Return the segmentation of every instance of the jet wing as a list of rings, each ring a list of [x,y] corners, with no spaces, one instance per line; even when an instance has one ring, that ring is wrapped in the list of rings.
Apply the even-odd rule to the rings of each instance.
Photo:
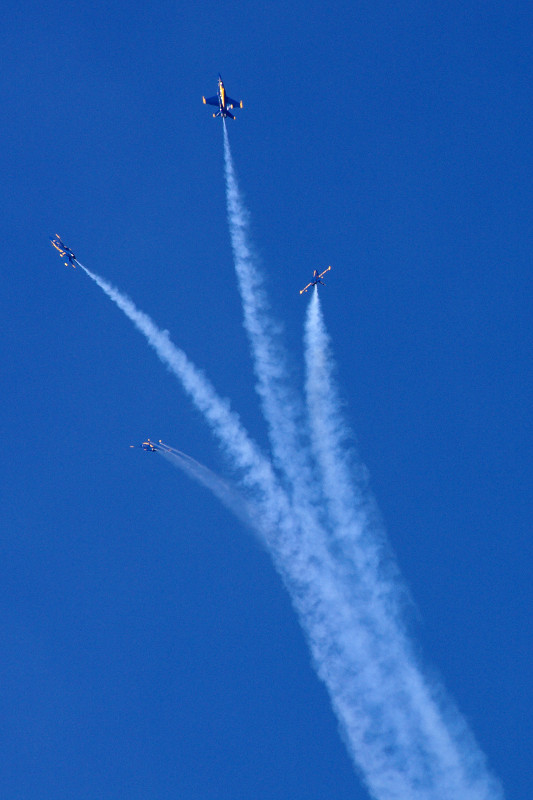
[[[230,107],[235,108],[236,107],[243,108],[243,102],[241,101],[237,101],[227,96],[226,97],[226,105]]]
[[[218,96],[212,96],[214,97],[207,98],[203,97],[203,103],[218,106],[219,104],[219,100]]]
[[[313,282],[311,282],[305,287],[303,288],[305,289],[300,290],[300,294],[304,293],[305,292],[313,285],[314,285]]]

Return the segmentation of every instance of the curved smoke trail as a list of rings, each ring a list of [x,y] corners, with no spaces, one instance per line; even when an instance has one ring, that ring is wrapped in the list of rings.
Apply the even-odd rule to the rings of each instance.
[[[86,273],[125,314],[145,337],[160,359],[178,379],[196,407],[204,416],[222,448],[234,467],[240,472],[243,483],[257,494],[258,500],[272,508],[277,507],[284,509],[286,502],[271,465],[245,431],[237,414],[230,409],[228,401],[219,397],[212,385],[187,357],[185,353],[171,342],[168,331],[159,329],[148,315],[137,308],[132,300],[99,276],[80,265]],[[277,516],[269,521],[275,531],[279,523]]]
[[[154,444],[155,449],[172,464],[180,469],[192,479],[209,490],[242,524],[257,532],[261,532],[261,525],[253,504],[225,480],[207,467],[190,456],[177,449],[162,444]]]

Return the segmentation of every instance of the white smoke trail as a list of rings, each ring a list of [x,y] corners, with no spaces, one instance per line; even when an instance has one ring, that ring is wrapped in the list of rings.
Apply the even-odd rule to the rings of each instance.
[[[286,547],[279,551],[271,550],[275,562],[284,579],[317,664],[323,656],[318,654],[338,647],[330,638],[326,620],[327,616],[336,613],[330,601],[336,594],[334,572],[328,552],[325,533],[320,523],[321,510],[319,490],[309,456],[309,444],[302,434],[308,428],[303,422],[303,404],[290,383],[286,355],[281,340],[281,327],[273,321],[256,258],[249,241],[249,215],[244,206],[237,182],[226,127],[224,123],[224,158],[228,220],[236,272],[244,313],[244,326],[249,339],[257,382],[256,387],[267,424],[275,465],[280,470],[291,506]],[[329,567],[331,576],[324,574]]]
[[[257,381],[256,388],[261,401],[268,428],[275,462],[287,479],[287,490],[293,494],[295,506],[301,509],[311,505],[316,493],[313,474],[306,456],[306,443],[302,434],[306,429],[301,401],[289,384],[287,358],[280,338],[281,326],[273,320],[263,284],[263,279],[250,243],[249,228],[249,214],[244,205],[236,178],[226,126],[224,121],[224,156],[228,220],[237,278],[243,306],[244,325],[249,338]]]
[[[203,464],[181,451],[166,445],[154,444],[156,450],[175,466],[180,469],[191,478],[212,492],[214,496],[246,526],[257,532],[262,528],[253,505],[230,484]]]
[[[271,498],[276,498],[279,507],[283,509],[284,501],[271,466],[245,431],[236,413],[232,412],[227,401],[219,397],[211,384],[186,356],[184,352],[170,341],[168,331],[159,329],[147,314],[137,309],[133,301],[103,279],[80,264],[84,271],[125,314],[145,337],[160,359],[180,381],[185,391],[198,409],[202,412],[214,434],[236,469],[240,471],[243,483],[257,493],[260,500],[266,502],[264,495],[268,498],[268,508],[275,509]],[[278,522],[277,517],[268,521],[275,527]]]
[[[420,798],[436,800],[460,798],[499,798],[503,796],[498,783],[487,771],[484,757],[464,721],[438,685],[424,677],[398,619],[395,583],[379,569],[379,555],[369,513],[369,505],[354,488],[353,459],[346,445],[346,428],[341,412],[341,404],[332,378],[330,346],[321,311],[316,288],[307,311],[305,334],[307,408],[313,421],[312,446],[321,473],[341,579],[339,583],[339,602],[345,605],[343,616],[352,629],[353,641],[346,643],[341,664],[331,671],[326,660],[327,682],[334,706],[341,721],[350,752],[373,796],[379,798]],[[342,631],[331,629],[331,637],[342,639]]]

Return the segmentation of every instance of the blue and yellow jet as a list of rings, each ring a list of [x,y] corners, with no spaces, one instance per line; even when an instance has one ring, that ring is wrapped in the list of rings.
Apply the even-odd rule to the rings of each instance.
[[[74,254],[71,249],[64,244],[57,233],[54,238],[50,238],[51,243],[60,254],[62,258],[66,258],[69,260],[64,262],[67,267],[70,261],[70,263],[75,269],[77,260]]]
[[[148,452],[156,452],[157,450],[157,446],[158,445],[154,444],[149,438],[141,444],[136,447],[139,447]],[[135,448],[136,446],[134,445],[130,445],[130,448]]]
[[[144,441],[139,445],[130,445],[130,448],[140,447],[147,452],[156,452],[159,450],[166,452],[172,452],[172,449],[167,445],[166,445],[160,440],[156,443],[152,442],[149,438],[145,441]]]
[[[306,292],[309,288],[318,284],[325,285],[321,278],[332,268],[329,266],[320,274],[318,274],[318,270],[315,269],[313,273],[313,279],[307,286],[300,290],[300,294]]]
[[[220,74],[219,73],[218,82],[218,94],[209,98],[203,97],[203,103],[220,107],[219,108],[219,112],[213,113],[213,117],[220,117],[225,118],[229,116],[232,119],[236,119],[229,109],[239,108],[243,108],[243,102],[234,100],[228,96],[227,96],[223,82]]]

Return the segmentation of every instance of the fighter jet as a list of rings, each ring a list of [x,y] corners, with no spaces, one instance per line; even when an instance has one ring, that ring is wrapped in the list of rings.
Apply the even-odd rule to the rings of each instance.
[[[318,270],[315,269],[313,272],[313,279],[307,286],[300,290],[300,294],[306,292],[309,288],[318,284],[325,285],[321,279],[325,274],[325,273],[331,269],[331,266],[329,266],[320,274],[318,274]]]
[[[172,452],[172,450],[169,446],[164,444],[161,439],[157,444],[153,443],[149,438],[147,440],[136,446],[134,445],[130,445],[130,448],[140,447],[144,450],[148,452],[156,452],[162,450],[166,452]]]
[[[67,267],[69,263],[75,268],[76,266],[76,257],[70,248],[65,245],[61,240],[57,233],[54,238],[50,238],[51,243],[64,259],[65,257],[69,260],[64,262]]]
[[[148,452],[156,452],[156,445],[153,444],[149,438],[147,440],[136,446],[134,445],[130,445],[130,448],[140,447],[144,450]]]
[[[203,97],[203,103],[220,107],[217,113],[213,113],[213,117],[220,117],[225,118],[229,116],[232,119],[236,119],[229,109],[232,109],[236,107],[243,108],[243,102],[234,100],[228,96],[227,96],[223,82],[220,74],[219,73],[218,82],[218,94],[210,98]]]

